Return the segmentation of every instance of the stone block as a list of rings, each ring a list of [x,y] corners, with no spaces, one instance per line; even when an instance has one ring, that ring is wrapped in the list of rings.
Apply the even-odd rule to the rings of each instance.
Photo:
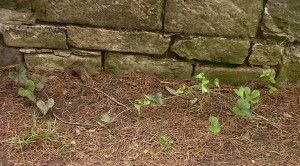
[[[259,23],[263,9],[263,0],[173,0],[171,1],[167,1],[166,7],[165,26],[165,30],[168,32],[174,32],[193,33],[212,36],[220,36],[243,37],[254,37],[256,34],[258,29]]]
[[[179,55],[179,56],[188,58],[189,59],[193,59],[206,61],[213,62],[233,64],[243,64],[248,54],[250,46],[250,42],[248,40],[230,39],[215,37],[200,37],[196,38],[176,41],[174,45],[171,48],[171,50]]]
[[[43,48],[54,48],[67,49],[65,28],[49,26],[29,26],[21,25],[19,26],[6,26],[4,31],[3,32],[2,31],[5,44],[9,46],[20,47],[27,47],[32,48],[30,47]]]
[[[10,10],[8,9],[0,8],[0,15],[1,15],[0,19],[0,23],[7,24],[19,25],[22,24],[34,24],[35,22],[35,20],[32,13],[30,12],[23,12]]]
[[[23,63],[23,54],[19,52],[19,50],[15,48],[11,48],[5,47],[1,49],[0,50],[0,67],[2,67],[16,64]]]
[[[300,46],[296,46],[292,47],[286,48],[285,54],[283,57],[283,63],[281,66],[281,67],[278,78],[279,85],[285,87],[300,87]]]
[[[63,70],[65,69],[76,62],[82,62],[87,71],[93,75],[99,74],[101,70],[101,66],[102,62],[101,57],[81,57],[73,55],[72,55],[68,57],[57,56],[53,54],[47,53],[43,54],[26,54],[24,55],[25,61],[28,67],[31,68],[48,71],[55,70]]]
[[[33,8],[35,9],[36,13],[38,19],[49,22],[70,23],[89,25],[99,26],[103,27],[124,28],[132,29],[155,30],[160,30],[162,27],[161,17],[163,2],[163,0],[83,0],[37,0],[33,0]]]
[[[276,45],[271,45],[255,44],[253,47],[252,53],[249,59],[249,63],[253,65],[257,65],[268,66],[278,65],[280,62],[284,52],[284,48],[282,46]]]
[[[192,65],[186,62],[181,62],[177,60],[173,59],[157,59],[149,56],[137,55],[128,54],[114,53],[109,52],[104,55],[105,60],[104,63],[104,70],[112,73],[118,75],[123,75],[134,72],[145,73],[152,74],[162,78],[167,78],[180,79],[187,78],[191,77],[192,71]]]
[[[283,41],[287,40],[291,42],[296,41],[294,40],[300,41],[300,1],[298,0],[268,0],[268,2],[265,8],[262,25],[263,35],[267,38],[274,38]]]
[[[262,75],[263,69],[259,68],[241,67],[234,68],[230,67],[217,67],[203,66],[197,65],[195,71],[195,75],[201,73],[205,73],[205,74],[210,81],[213,82],[216,77],[220,80],[220,84],[231,85],[245,85],[254,82],[263,85],[269,84],[268,83],[264,78],[260,78],[261,73]],[[267,70],[269,70],[274,73],[275,73],[275,71],[270,69]]]
[[[165,37],[158,33],[148,32],[131,32],[110,30],[95,28],[84,28],[73,26],[68,26],[67,29],[70,44],[75,47],[85,49],[92,49],[113,51],[120,52],[130,52],[150,54],[162,54],[168,49],[170,41],[170,37]]]

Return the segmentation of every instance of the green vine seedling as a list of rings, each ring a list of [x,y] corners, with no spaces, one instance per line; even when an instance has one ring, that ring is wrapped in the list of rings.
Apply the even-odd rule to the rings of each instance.
[[[171,156],[175,154],[174,151],[173,144],[174,142],[170,139],[168,135],[161,135],[159,138],[158,142],[162,151],[162,153],[166,156]]]
[[[37,104],[38,109],[39,108],[43,115],[46,115],[48,113],[49,109],[53,107],[55,102],[54,101],[52,98],[50,98],[45,102],[41,100],[37,101],[36,106]]]
[[[273,84],[277,83],[276,82],[275,78],[275,74],[270,71],[266,70],[263,70],[262,74],[260,76],[261,78],[265,78],[268,79],[269,82],[268,86],[267,84],[269,94],[271,94],[278,91],[279,90],[272,85]]]
[[[54,77],[55,76],[45,77],[38,74],[34,74],[30,77],[32,78],[30,79],[34,81],[36,85],[36,89],[37,91],[41,91],[44,87],[45,83],[49,80],[53,79]]]
[[[9,73],[8,77],[16,83],[20,83],[25,84],[27,80],[26,71],[26,67],[25,69],[24,65],[20,64],[17,64],[16,67],[16,71],[14,71]]]
[[[233,108],[233,112],[237,115],[241,116],[245,116],[249,118],[252,118],[252,115],[250,111],[251,104],[254,104],[259,102],[260,98],[260,94],[259,90],[253,90],[251,93],[251,89],[248,87],[240,87],[237,91],[237,89],[234,90],[236,94],[241,98],[239,100],[238,98],[237,105]]]
[[[36,104],[36,105],[40,110],[43,115],[45,115],[48,113],[49,109],[53,107],[54,105],[54,99],[50,98],[45,102],[41,100],[36,101],[35,94],[35,90],[41,91],[44,87],[44,84],[49,80],[54,78],[53,76],[49,77],[44,77],[37,74],[33,74],[31,77],[31,80],[27,79],[26,73],[26,69],[22,64],[18,64],[17,66],[16,64],[16,71],[12,72],[9,73],[8,77],[16,83],[19,83],[24,84],[24,87],[20,87],[18,91],[18,94],[22,97],[26,97],[34,103]]]
[[[154,95],[145,95],[145,98],[147,98],[143,100],[139,99],[135,100],[134,106],[140,116],[141,113],[141,110],[143,106],[146,106],[152,103],[152,106],[156,107],[159,106],[163,105],[164,99],[163,101],[163,96],[161,92],[158,93]]]
[[[221,127],[219,123],[218,118],[214,116],[210,116],[212,117],[209,117],[209,121],[211,124],[209,127],[209,129],[212,133],[216,134],[220,132],[221,131]]]
[[[26,80],[25,87],[26,88],[21,87],[19,88],[18,93],[19,95],[23,97],[27,97],[29,99],[33,102],[36,103],[36,99],[34,94],[35,86],[34,82],[31,80]]]

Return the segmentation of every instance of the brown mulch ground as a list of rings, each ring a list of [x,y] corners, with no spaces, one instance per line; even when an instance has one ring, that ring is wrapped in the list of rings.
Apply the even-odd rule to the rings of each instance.
[[[172,80],[162,80],[148,75],[134,74],[123,77],[119,77],[104,73],[93,79],[86,87],[77,76],[72,75],[70,71],[62,73],[40,73],[44,75],[55,75],[59,78],[49,81],[42,92],[36,93],[37,98],[47,99],[49,97],[55,99],[55,105],[52,111],[45,117],[38,113],[38,123],[42,129],[48,121],[56,124],[59,139],[75,144],[77,151],[64,155],[60,154],[57,145],[47,141],[29,145],[21,149],[17,146],[7,144],[7,140],[18,135],[21,136],[29,132],[32,124],[32,113],[36,109],[28,99],[19,97],[17,93],[19,86],[15,84],[6,76],[11,69],[1,69],[4,76],[0,77],[0,165],[109,165],[127,166],[136,165],[194,166],[199,165],[299,165],[300,159],[300,90],[281,90],[277,93],[269,95],[265,89],[261,89],[262,97],[260,104],[252,108],[257,117],[251,120],[233,115],[231,109],[235,104],[237,98],[233,91],[234,87],[222,87],[221,92],[215,91],[211,96],[196,94],[198,101],[205,104],[205,109],[201,110],[197,105],[191,105],[188,99],[173,97],[165,90],[165,86],[177,89],[181,84],[191,85],[196,84],[195,80],[176,81]],[[140,117],[133,108],[134,99],[143,98],[143,94],[154,94],[161,91],[168,98],[162,107],[146,107]],[[176,153],[172,156],[165,156],[161,151],[158,139],[162,135],[168,135],[174,142],[173,148]],[[222,124],[222,131],[218,134],[213,134],[208,131],[209,124],[208,119],[212,115],[217,116]],[[113,116],[121,113],[113,124],[105,125],[101,122],[102,114],[109,111]],[[126,107],[131,108],[126,112]],[[251,88],[261,88],[253,86]]]

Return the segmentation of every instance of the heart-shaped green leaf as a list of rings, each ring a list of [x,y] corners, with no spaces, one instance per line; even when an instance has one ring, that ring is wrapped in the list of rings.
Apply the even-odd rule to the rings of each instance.
[[[23,84],[27,81],[26,70],[27,69],[23,66],[25,65],[19,64],[17,65],[16,66],[16,71],[12,72],[10,72],[8,76],[11,80],[15,81],[15,83],[19,83],[19,82]]]
[[[113,120],[110,116],[108,112],[107,112],[103,114],[101,118],[101,122],[102,121],[109,124],[113,122]]]
[[[163,101],[165,100],[162,99],[162,95],[163,96],[161,92],[158,93],[154,95],[145,95],[145,97],[153,102],[154,102],[153,105],[154,106],[159,106],[163,105]]]
[[[43,115],[46,115],[48,113],[49,109],[53,107],[54,105],[54,100],[51,98],[47,100],[45,104],[45,102],[41,100],[37,101],[36,106],[37,104],[38,109],[39,108]]]

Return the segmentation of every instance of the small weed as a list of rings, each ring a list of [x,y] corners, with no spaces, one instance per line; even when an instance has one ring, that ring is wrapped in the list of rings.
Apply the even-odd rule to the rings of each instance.
[[[261,78],[265,78],[268,79],[269,83],[267,86],[269,94],[271,94],[278,91],[278,89],[273,86],[276,82],[275,78],[275,74],[272,72],[267,70],[263,70],[263,72],[260,76]]]
[[[161,92],[158,93],[154,95],[145,95],[145,98],[147,98],[143,100],[139,99],[135,100],[135,102],[134,106],[140,116],[141,113],[141,108],[144,106],[146,106],[152,103],[152,106],[156,107],[159,106],[163,105],[164,99],[162,98],[163,96]]]
[[[25,83],[27,80],[26,71],[26,67],[25,69],[24,65],[20,64],[17,64],[16,67],[16,71],[10,72],[8,76],[8,77],[16,83],[20,83],[25,84]]]
[[[218,118],[214,116],[210,116],[212,117],[209,117],[209,121],[211,124],[209,127],[209,129],[212,133],[216,134],[220,132],[221,131],[221,127],[219,123]]]
[[[45,77],[38,74],[34,74],[30,77],[32,78],[30,79],[34,81],[36,85],[36,89],[37,91],[41,91],[44,87],[45,83],[49,80],[53,79],[54,77],[55,76]]]
[[[9,73],[8,77],[17,83],[25,84],[24,87],[20,87],[18,91],[18,94],[23,97],[26,97],[34,103],[36,104],[36,105],[40,110],[43,115],[45,115],[48,113],[49,109],[53,107],[54,105],[54,99],[50,98],[45,102],[41,100],[39,100],[37,101],[35,97],[35,90],[39,91],[43,89],[46,82],[51,79],[54,78],[53,76],[49,77],[45,77],[41,76],[38,74],[34,74],[31,76],[31,80],[27,79],[26,73],[26,69],[22,64],[18,64],[17,66],[16,64],[16,71],[12,72]]]
[[[161,137],[160,135],[158,142],[162,151],[162,153],[166,156],[172,156],[176,153],[174,151],[173,144],[174,142],[169,138],[170,137],[166,135],[162,135]]]
[[[239,99],[238,99],[236,107],[233,108],[233,111],[236,115],[245,116],[251,119],[252,115],[250,111],[251,104],[254,104],[259,102],[260,98],[260,92],[257,90],[253,90],[251,93],[251,89],[248,87],[240,87],[237,91],[237,89],[234,90],[236,94],[241,98]]]
[[[54,101],[51,97],[50,99],[47,99],[49,100],[45,102],[41,100],[37,101],[36,106],[37,104],[38,109],[39,108],[43,115],[46,115],[48,113],[49,109],[53,107],[55,102]]]
[[[18,93],[19,95],[23,97],[27,97],[29,99],[33,102],[36,103],[36,99],[34,94],[35,86],[34,82],[31,80],[26,80],[25,86],[24,88],[22,87],[19,88]]]
[[[107,112],[103,114],[101,118],[101,122],[102,121],[109,124],[112,123],[114,119],[110,116],[108,112]]]

